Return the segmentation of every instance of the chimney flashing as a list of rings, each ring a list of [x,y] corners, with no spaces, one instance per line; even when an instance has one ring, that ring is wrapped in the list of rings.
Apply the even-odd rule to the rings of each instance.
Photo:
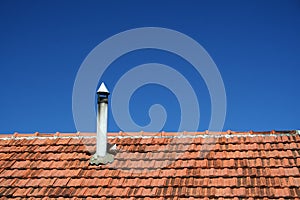
[[[90,160],[90,164],[94,164],[97,165],[110,163],[114,161],[114,155],[109,153],[105,153],[107,154],[105,156],[101,156],[96,154],[93,155]]]

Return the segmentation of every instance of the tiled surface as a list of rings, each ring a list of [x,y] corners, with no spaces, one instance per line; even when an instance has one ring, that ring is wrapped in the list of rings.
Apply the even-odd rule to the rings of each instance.
[[[240,133],[228,131],[223,133],[183,133],[184,137],[176,137],[179,133],[116,133],[110,134],[109,143],[118,145],[114,162],[107,165],[97,166],[89,164],[89,160],[95,149],[95,139],[92,134],[54,134],[50,135],[40,134],[16,134],[12,137],[7,135],[1,135],[0,142],[0,198],[31,199],[39,198],[48,199],[68,198],[77,199],[85,198],[90,199],[246,199],[298,199],[300,195],[300,136],[296,131],[282,132],[260,132]],[[135,137],[139,134],[146,137]],[[210,138],[205,137],[214,135]]]

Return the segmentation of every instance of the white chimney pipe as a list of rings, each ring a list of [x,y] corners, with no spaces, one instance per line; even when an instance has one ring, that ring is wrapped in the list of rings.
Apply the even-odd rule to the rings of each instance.
[[[96,147],[96,152],[94,156],[91,159],[90,163],[93,164],[105,164],[114,160],[113,155],[107,153],[107,137],[108,107],[108,95],[110,94],[106,87],[104,83],[102,83],[97,91],[98,98],[97,103],[97,126]]]
[[[107,151],[107,136],[108,108],[108,98],[109,92],[106,87],[104,83],[102,83],[97,92],[98,96],[98,100],[97,117],[97,137],[96,154],[102,157],[106,155]]]

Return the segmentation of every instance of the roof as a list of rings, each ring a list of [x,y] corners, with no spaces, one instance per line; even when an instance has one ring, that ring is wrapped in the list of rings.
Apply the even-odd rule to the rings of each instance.
[[[216,199],[235,199],[248,197],[254,199],[272,199],[276,198],[299,199],[300,193],[300,150],[300,134],[296,131],[246,132],[235,132],[230,131],[219,133],[204,132],[190,133],[122,133],[112,133],[108,135],[108,143],[117,145],[114,162],[106,165],[91,165],[89,161],[95,150],[95,135],[86,133],[64,134],[60,133],[52,134],[25,134],[1,135],[0,142],[0,199],[14,198],[18,199],[43,198],[51,198],[56,199],[60,197],[76,199],[178,199]]]

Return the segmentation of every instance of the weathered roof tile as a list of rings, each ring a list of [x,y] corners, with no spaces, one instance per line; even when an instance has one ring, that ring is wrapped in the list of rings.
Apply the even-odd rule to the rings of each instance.
[[[14,134],[14,137],[2,135],[0,139],[0,197],[31,198],[44,198],[48,196],[51,199],[67,198],[116,199],[120,198],[125,199],[160,199],[176,198],[189,199],[197,198],[208,199],[212,198],[225,199],[244,198],[249,197],[253,199],[286,198],[295,198],[299,196],[300,178],[300,156],[298,150],[300,146],[300,138],[297,132],[293,131],[275,132],[236,132],[230,131],[222,133],[197,132],[189,133],[132,133],[109,134],[108,141],[112,144],[118,144],[114,162],[107,165],[97,166],[89,164],[89,159],[95,151],[95,139],[92,133],[60,134]]]

